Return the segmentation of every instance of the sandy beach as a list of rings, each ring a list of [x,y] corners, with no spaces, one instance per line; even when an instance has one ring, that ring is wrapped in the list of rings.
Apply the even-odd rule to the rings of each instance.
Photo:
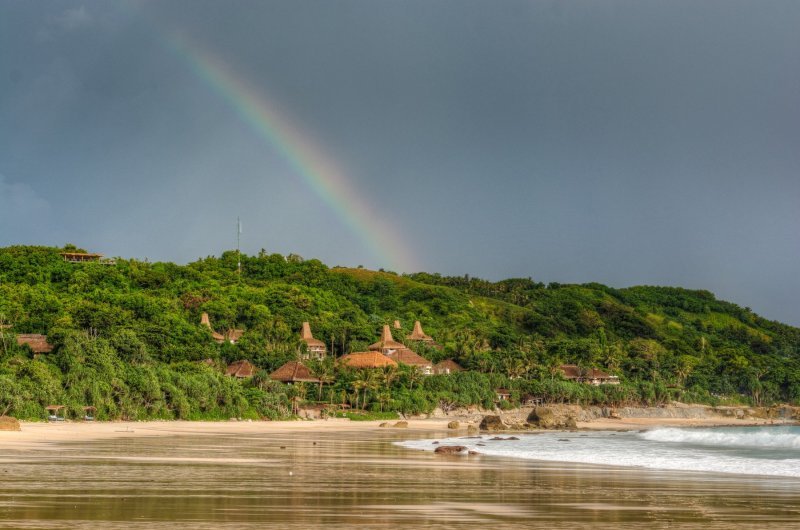
[[[800,516],[800,483],[792,479],[668,471],[482,456],[449,456],[397,446],[403,440],[467,437],[467,420],[459,430],[447,430],[448,418],[408,420],[408,428],[380,427],[381,421],[356,422],[343,419],[270,422],[188,422],[184,421],[24,423],[20,432],[0,432],[0,528],[81,528],[85,529],[148,528],[263,528],[266,523],[287,528],[400,528],[473,528],[477,525],[499,528],[584,528],[611,525],[616,529],[641,527],[704,528],[761,527],[768,523],[791,528]],[[634,430],[665,426],[747,425],[754,421],[647,418],[597,421],[579,425],[583,430],[568,436],[592,436],[598,429]]]
[[[0,431],[0,447],[31,447],[31,444],[44,445],[62,442],[70,442],[163,436],[279,434],[293,433],[362,432],[388,429],[404,432],[414,431],[413,437],[422,432],[448,432],[447,423],[453,420],[459,420],[461,427],[451,434],[465,433],[469,425],[478,426],[479,421],[474,415],[470,417],[450,417],[407,420],[408,427],[400,429],[392,426],[398,421],[353,421],[335,418],[323,420],[269,421],[223,421],[219,422],[185,421],[101,422],[21,422],[21,431]],[[598,419],[586,422],[578,422],[578,428],[584,430],[640,430],[661,427],[696,427],[772,425],[784,423],[779,420],[723,418],[642,418]],[[380,428],[386,422],[391,426]]]

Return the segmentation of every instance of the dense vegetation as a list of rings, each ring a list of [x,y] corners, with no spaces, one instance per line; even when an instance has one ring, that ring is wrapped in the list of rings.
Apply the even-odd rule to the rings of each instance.
[[[98,418],[274,418],[289,415],[295,402],[344,402],[376,412],[419,412],[464,405],[493,406],[495,387],[510,388],[513,402],[528,393],[553,401],[618,405],[625,403],[660,404],[672,399],[710,403],[725,401],[759,404],[800,401],[800,329],[760,318],[748,309],[717,300],[711,292],[659,287],[612,288],[601,285],[545,285],[525,278],[491,282],[468,277],[446,277],[422,273],[404,276],[361,269],[329,268],[317,260],[273,254],[242,256],[242,274],[237,274],[237,253],[228,252],[183,266],[121,259],[114,265],[65,263],[56,248],[17,246],[0,250],[0,409],[24,419],[44,418],[43,405],[58,403],[77,411],[84,405],[98,406]],[[316,337],[325,341],[336,356],[363,349],[376,340],[381,326],[399,319],[405,328],[394,337],[403,340],[415,319],[444,347],[440,350],[414,345],[414,350],[435,362],[451,357],[469,370],[458,374],[425,377],[405,366],[398,370],[354,371],[339,368],[330,360],[312,367],[327,384],[286,386],[269,380],[268,373],[302,352],[298,331],[303,320],[310,321]],[[621,377],[622,385],[595,387],[564,381],[558,368],[563,363],[602,368]],[[14,336],[20,333],[46,333],[55,350],[35,359],[27,346],[17,346]],[[216,344],[199,319],[207,311],[216,330],[238,327],[246,330],[238,344]],[[224,375],[225,364],[247,358],[261,370],[254,377],[241,381]],[[217,363],[212,367],[197,361],[210,358]]]

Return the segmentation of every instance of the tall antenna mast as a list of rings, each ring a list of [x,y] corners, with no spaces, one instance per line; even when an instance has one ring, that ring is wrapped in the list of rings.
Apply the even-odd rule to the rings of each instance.
[[[240,219],[237,215],[237,271],[240,281],[241,277],[241,266],[240,245],[240,236],[242,232]]]

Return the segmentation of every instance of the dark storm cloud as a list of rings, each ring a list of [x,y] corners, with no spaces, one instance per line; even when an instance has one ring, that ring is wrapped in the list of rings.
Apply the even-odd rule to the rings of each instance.
[[[124,2],[5,3],[0,8],[0,244],[74,242],[111,254],[183,261],[234,246],[236,215],[245,219],[245,248],[314,255],[331,264],[386,266],[308,188],[280,153],[264,141],[169,46],[169,35],[179,31],[213,52],[332,153],[367,200],[406,235],[425,270],[490,277],[530,276],[543,281],[665,284],[707,289],[767,316],[800,325],[799,235],[800,159],[800,4],[792,1],[618,2],[192,2]]]

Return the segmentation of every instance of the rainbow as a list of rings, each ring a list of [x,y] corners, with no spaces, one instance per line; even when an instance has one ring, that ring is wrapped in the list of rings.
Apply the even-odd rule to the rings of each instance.
[[[173,34],[167,39],[170,49],[180,57],[197,77],[223,99],[254,132],[281,154],[308,186],[364,244],[378,263],[396,270],[406,272],[417,270],[413,252],[398,232],[382,218],[379,210],[370,206],[369,202],[361,196],[346,175],[331,158],[290,120],[279,112],[277,108],[265,95],[263,89],[250,86],[242,77],[235,74],[225,63],[183,35]]]

